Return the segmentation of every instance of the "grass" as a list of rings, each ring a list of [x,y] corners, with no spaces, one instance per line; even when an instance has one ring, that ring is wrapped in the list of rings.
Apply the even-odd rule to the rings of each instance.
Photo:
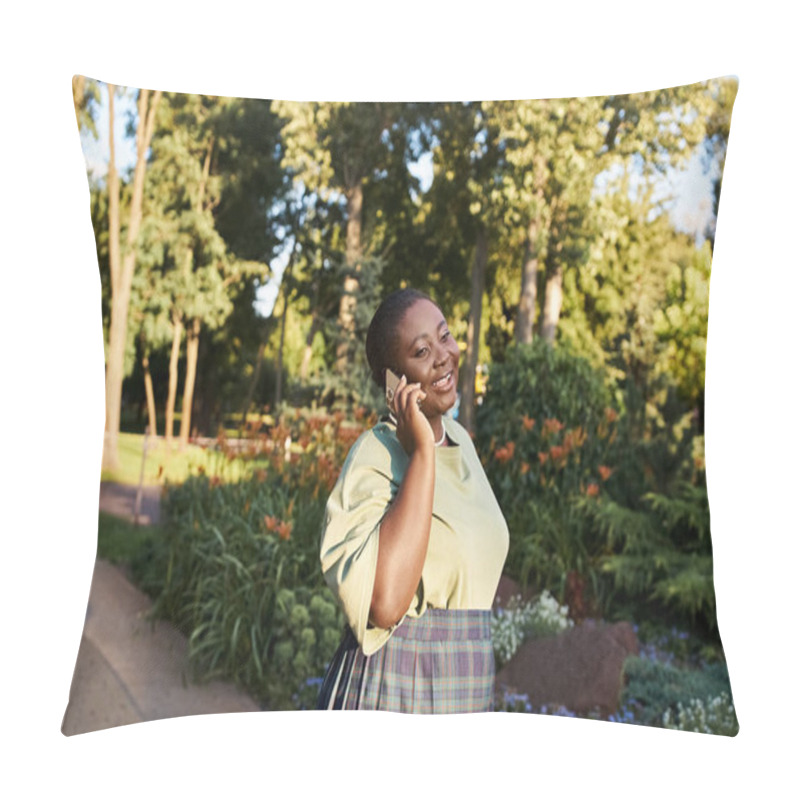
[[[144,466],[143,484],[150,486],[163,484],[166,480],[172,483],[180,483],[186,480],[190,474],[196,474],[201,465],[208,473],[220,466],[220,455],[214,452],[195,445],[188,445],[184,451],[180,451],[177,441],[173,441],[171,449],[168,449],[164,440],[150,438]],[[118,440],[119,468],[115,470],[101,469],[101,480],[138,485],[141,476],[144,439],[143,434],[120,433]]]
[[[100,511],[98,525],[98,557],[117,565],[129,565],[160,533],[159,526],[137,526],[125,519]]]

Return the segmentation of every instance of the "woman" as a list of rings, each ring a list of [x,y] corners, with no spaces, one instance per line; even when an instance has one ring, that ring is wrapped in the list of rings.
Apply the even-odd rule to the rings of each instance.
[[[375,709],[430,713],[492,710],[494,674],[490,611],[508,548],[508,528],[465,428],[447,416],[457,398],[459,350],[438,307],[424,294],[408,288],[389,295],[376,311],[367,334],[367,356],[374,381],[384,388],[387,368],[401,378],[388,403],[390,414],[359,438],[349,453],[327,505],[320,546],[323,574],[344,608],[349,627],[323,681],[318,708]]]

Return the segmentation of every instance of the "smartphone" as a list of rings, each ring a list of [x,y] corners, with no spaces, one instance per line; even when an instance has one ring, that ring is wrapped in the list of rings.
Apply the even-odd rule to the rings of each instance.
[[[400,379],[392,370],[387,368],[385,375],[385,393],[387,404],[391,407],[395,392],[400,381]]]

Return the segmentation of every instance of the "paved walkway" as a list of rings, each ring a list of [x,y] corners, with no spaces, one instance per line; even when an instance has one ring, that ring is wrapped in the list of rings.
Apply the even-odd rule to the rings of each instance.
[[[150,606],[150,600],[129,582],[122,570],[99,558],[95,566],[86,618],[62,730],[66,736],[138,722],[194,714],[225,713],[260,710],[255,702],[233,685],[219,681],[202,684],[190,684],[186,638],[173,626],[163,621],[151,622],[145,618]],[[136,489],[104,483],[100,493],[100,509],[125,516],[132,516]],[[146,516],[154,521],[158,519],[158,491],[148,493]]]
[[[136,506],[138,487],[117,483],[101,482],[100,489],[100,510],[133,520],[135,519]],[[155,524],[160,522],[160,506],[161,486],[143,486],[141,490],[141,496],[139,500],[139,524]]]

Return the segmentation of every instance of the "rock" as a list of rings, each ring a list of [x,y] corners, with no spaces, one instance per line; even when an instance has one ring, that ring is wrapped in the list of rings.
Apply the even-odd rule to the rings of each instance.
[[[623,684],[623,667],[627,656],[639,653],[638,639],[629,623],[601,624],[587,621],[557,636],[529,640],[522,645],[512,659],[499,671],[496,682],[499,689],[527,695],[534,709],[547,705],[558,705],[579,713],[584,713],[597,709],[606,714],[611,714],[617,709]]]

